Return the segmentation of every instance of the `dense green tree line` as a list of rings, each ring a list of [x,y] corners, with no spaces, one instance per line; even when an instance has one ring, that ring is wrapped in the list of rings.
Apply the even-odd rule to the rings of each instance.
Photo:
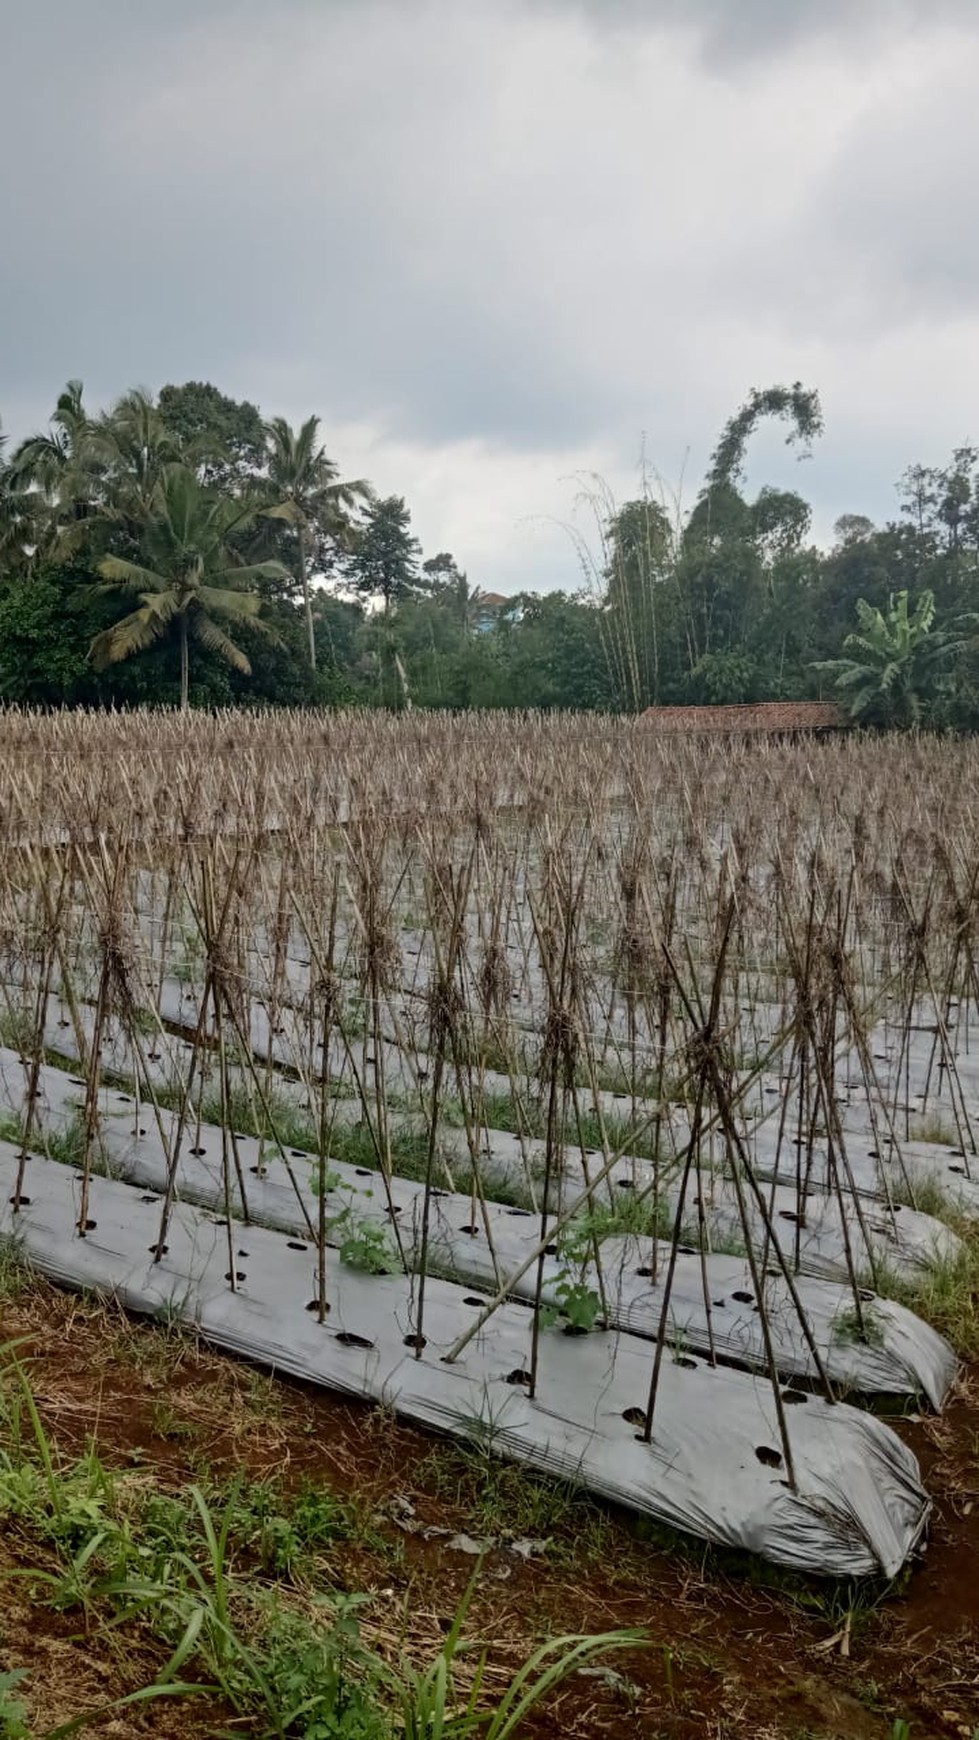
[[[882,528],[851,512],[838,521],[832,550],[813,545],[809,504],[796,492],[763,488],[751,501],[743,489],[746,449],[761,420],[776,418],[804,448],[822,432],[818,396],[798,384],[753,392],[723,430],[692,509],[681,516],[650,491],[620,506],[596,496],[597,549],[578,543],[586,580],[578,589],[488,603],[447,551],[424,559],[402,497],[379,497],[366,479],[346,479],[324,447],[317,417],[296,429],[201,382],[128,393],[106,412],[91,411],[79,382],[67,384],[45,432],[0,450],[0,699],[39,705],[246,704],[586,708],[633,712],[650,704],[836,697],[866,724],[979,726],[979,451],[961,447],[945,468],[911,467],[899,485],[898,515]]]

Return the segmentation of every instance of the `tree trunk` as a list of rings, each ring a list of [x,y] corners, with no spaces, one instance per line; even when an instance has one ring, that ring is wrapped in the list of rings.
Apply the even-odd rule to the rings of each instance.
[[[302,592],[308,641],[309,661],[311,670],[316,671],[316,657],[315,634],[306,564],[304,529],[301,523],[297,526],[299,574]]]
[[[185,612],[181,612],[179,617],[180,627],[181,671],[181,711],[189,711],[189,657],[187,617]]]

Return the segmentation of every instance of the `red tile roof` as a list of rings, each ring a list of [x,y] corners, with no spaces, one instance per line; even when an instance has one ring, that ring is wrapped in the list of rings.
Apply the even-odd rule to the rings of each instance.
[[[658,730],[670,733],[715,734],[769,733],[840,729],[846,723],[838,707],[828,702],[798,701],[718,706],[664,706],[647,708],[641,716]]]

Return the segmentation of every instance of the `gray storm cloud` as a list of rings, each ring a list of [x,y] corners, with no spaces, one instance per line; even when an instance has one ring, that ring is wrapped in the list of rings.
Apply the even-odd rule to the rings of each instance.
[[[774,56],[808,41],[822,39],[834,42],[838,53],[861,52],[868,43],[903,32],[949,26],[968,29],[977,25],[974,0],[538,0],[539,4],[559,15],[575,8],[596,28],[623,27],[640,33],[659,26],[681,29],[697,40],[706,59],[718,65]]]
[[[225,0],[151,8],[109,0],[40,0],[6,9],[0,90],[6,173],[0,181],[0,414],[16,434],[42,421],[66,377],[80,374],[96,399],[141,382],[204,377],[296,419],[315,409],[348,448],[337,456],[352,471],[370,462],[384,487],[408,494],[430,547],[472,534],[489,571],[528,584],[575,580],[525,527],[571,500],[562,478],[589,464],[606,465],[617,489],[629,489],[640,443],[669,476],[688,461],[693,481],[720,424],[753,384],[802,376],[824,390],[828,434],[802,478],[776,444],[759,449],[769,472],[811,491],[823,524],[845,508],[890,512],[893,478],[911,459],[937,460],[970,433],[967,382],[979,359],[976,246],[968,218],[977,129],[970,97],[979,67],[979,11],[970,0],[797,0],[473,0],[473,4]]]

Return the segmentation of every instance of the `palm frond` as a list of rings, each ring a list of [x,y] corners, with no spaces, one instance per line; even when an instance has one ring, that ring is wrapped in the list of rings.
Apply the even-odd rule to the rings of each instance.
[[[197,596],[201,607],[206,610],[212,610],[236,620],[257,617],[262,607],[263,601],[257,594],[212,586],[200,586]]]
[[[162,593],[141,594],[141,604],[152,616],[158,620],[162,628],[168,627],[180,612],[181,600],[178,592],[174,589]]]
[[[216,571],[213,577],[217,585],[226,582],[235,584],[227,586],[229,590],[239,591],[261,580],[271,580],[290,581],[292,577],[283,563],[276,559],[269,559],[261,562],[226,568]]]
[[[121,590],[133,592],[163,592],[170,589],[172,583],[162,574],[120,557],[108,555],[98,563],[98,571],[107,589]]]
[[[89,659],[97,670],[103,670],[149,648],[163,635],[166,624],[158,612],[145,603],[140,609],[131,613],[120,621],[94,638],[89,651]]]
[[[160,504],[166,528],[177,547],[186,548],[195,542],[194,534],[200,515],[202,489],[195,475],[189,468],[179,463],[173,463],[164,467],[159,484]]]
[[[305,516],[294,500],[286,499],[272,506],[261,509],[261,517],[265,519],[272,519],[286,522],[293,525],[297,524],[304,520]]]
[[[191,633],[200,644],[220,657],[227,663],[244,675],[251,674],[251,665],[246,655],[220,628],[202,609],[190,614],[189,622]]]
[[[83,550],[90,535],[92,523],[90,518],[84,517],[61,522],[56,512],[51,514],[52,535],[51,554],[57,562],[66,562]]]

